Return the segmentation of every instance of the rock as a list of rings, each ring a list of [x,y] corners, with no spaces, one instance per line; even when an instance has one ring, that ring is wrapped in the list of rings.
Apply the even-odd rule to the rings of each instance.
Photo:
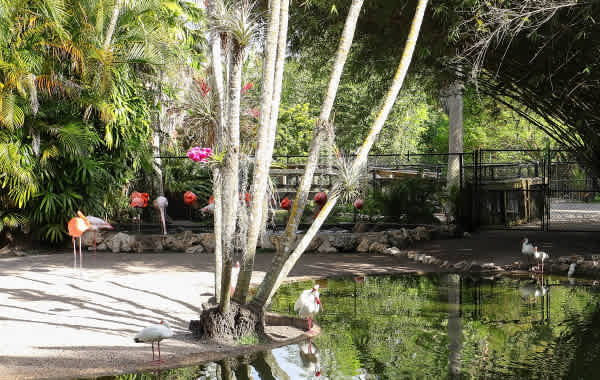
[[[443,268],[445,268],[449,266],[449,262],[446,260],[445,260],[439,265]]]
[[[390,245],[401,248],[405,248],[409,246],[411,239],[406,229],[403,228],[399,230],[388,231],[384,232],[385,239]]]
[[[570,263],[571,260],[571,256],[561,256],[558,258],[558,262],[561,264],[566,264]]]
[[[360,223],[360,222],[354,225],[352,232],[357,233],[362,233],[369,232],[369,228],[370,229],[368,225],[364,223]]]
[[[416,253],[413,251],[409,251],[407,254],[407,258],[413,260],[414,260]]]
[[[465,231],[463,234],[463,238],[470,238],[471,236],[471,234],[470,233]]]
[[[306,250],[307,251],[311,252],[318,251],[318,248],[322,245],[323,241],[323,240],[319,235],[315,235],[312,240],[309,244]],[[299,241],[302,237],[303,236],[297,236],[297,241]]]
[[[454,264],[453,267],[458,270],[462,270],[468,265],[466,261],[461,261]]]
[[[356,249],[357,252],[364,253],[369,252],[370,242],[368,239],[364,238],[363,238],[360,243]]]
[[[106,246],[114,253],[126,252],[130,252],[134,250],[136,245],[136,241],[135,237],[122,232],[120,232],[113,236],[105,242]]]
[[[373,253],[384,254],[386,249],[388,248],[388,245],[383,243],[377,242],[373,242],[369,247],[369,253]]]
[[[343,251],[350,252],[355,251],[355,250],[359,243],[358,237],[354,234],[346,233],[336,233],[334,234],[328,234],[322,238],[326,237],[329,241],[329,243],[339,251]]]
[[[202,245],[199,244],[194,246],[188,247],[185,251],[185,253],[194,254],[201,254],[205,251]]]
[[[24,251],[19,250],[15,250],[14,249],[13,254],[18,257],[22,257],[27,256],[27,253]]]
[[[331,245],[328,239],[323,239],[322,243],[317,250],[320,253],[336,253],[338,252],[336,248]]]
[[[401,250],[396,247],[392,247],[385,249],[384,253],[391,256],[398,256],[401,254]]]
[[[422,226],[419,226],[415,228],[411,230],[410,229],[410,234],[413,240],[418,241],[426,240],[430,240],[431,234],[426,228]]]
[[[94,241],[94,232],[92,231],[90,232],[84,233],[82,237],[82,246],[87,247],[93,249]],[[114,233],[110,233],[105,231],[97,231],[96,234],[96,246],[104,241],[107,237],[114,236]]]
[[[12,254],[12,249],[11,251],[10,246],[8,243],[7,245],[0,249],[0,255],[5,255]]]
[[[214,252],[215,248],[215,241],[214,234],[212,233],[199,233],[198,236],[199,240],[206,252],[210,253]]]

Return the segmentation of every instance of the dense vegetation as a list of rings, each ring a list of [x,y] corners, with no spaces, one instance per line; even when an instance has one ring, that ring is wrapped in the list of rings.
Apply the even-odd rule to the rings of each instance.
[[[128,196],[134,188],[158,195],[157,180],[169,195],[194,190],[204,202],[212,192],[209,173],[180,160],[162,160],[158,174],[153,155],[183,156],[189,146],[214,143],[214,124],[210,119],[213,92],[208,84],[205,10],[194,1],[174,0],[26,0],[20,1],[0,0],[0,230],[4,239],[8,230],[32,232],[34,238],[58,243],[66,237],[66,221],[79,209],[89,214],[127,221],[130,215]],[[576,7],[561,8],[533,33],[516,29],[510,45],[502,39],[488,46],[488,56],[479,68],[479,82],[467,82],[464,100],[465,152],[480,148],[545,148],[549,142],[544,129],[558,146],[581,149],[580,159],[596,163],[597,121],[594,92],[598,87],[597,24],[590,15],[598,11],[598,0]],[[474,46],[500,23],[494,17],[498,9],[515,7],[514,2],[495,3],[457,0],[452,2],[433,1],[427,14],[409,77],[372,152],[377,153],[442,153],[448,151],[448,118],[439,103],[440,91],[451,79],[457,52],[464,52],[463,71],[474,67],[467,46]],[[306,155],[330,73],[332,59],[350,2],[346,0],[334,3],[314,0],[290,7],[290,53],[286,63],[275,155]],[[369,130],[402,48],[396,37],[405,35],[416,3],[384,0],[365,3],[332,113],[336,144],[342,151],[353,152]],[[251,156],[256,148],[251,137],[256,133],[260,111],[257,106],[262,86],[262,51],[252,48],[243,69],[242,123],[242,149]],[[556,52],[570,49],[574,58],[560,61]],[[525,63],[535,55],[532,65]]]

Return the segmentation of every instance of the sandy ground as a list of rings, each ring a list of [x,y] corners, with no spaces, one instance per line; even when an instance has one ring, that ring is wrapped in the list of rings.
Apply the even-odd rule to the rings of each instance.
[[[201,344],[191,339],[187,330],[189,320],[198,318],[201,304],[213,295],[213,256],[168,253],[160,254],[115,254],[99,252],[96,258],[86,252],[82,269],[73,269],[73,256],[69,253],[0,259],[0,379],[61,378],[96,376],[101,374],[133,372],[148,367],[151,356],[150,345],[134,343],[132,338],[143,327],[165,319],[178,335],[161,343],[161,349],[168,368],[219,359],[219,353],[233,349],[229,347]],[[365,274],[438,270],[436,266],[417,264],[405,258],[363,254],[334,254],[326,255],[304,254],[290,274],[290,280],[354,274]],[[420,244],[411,249],[455,262],[466,259],[507,264],[519,259],[521,232],[499,231],[475,234],[471,238],[433,241]],[[597,233],[527,233],[553,255],[582,254],[600,254],[600,240]],[[272,254],[258,254],[252,283],[258,284],[270,265]]]

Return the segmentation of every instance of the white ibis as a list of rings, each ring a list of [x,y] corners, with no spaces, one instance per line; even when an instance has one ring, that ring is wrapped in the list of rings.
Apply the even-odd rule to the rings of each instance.
[[[322,309],[318,291],[319,285],[315,284],[313,288],[308,290],[304,290],[300,295],[295,303],[294,310],[302,317],[308,317],[308,331],[312,330],[312,317]]]
[[[231,286],[230,297],[231,295],[232,297],[235,292],[236,287],[240,271],[240,266],[239,261],[236,261],[236,262],[232,268],[231,279]]]
[[[534,252],[534,248],[533,243],[529,242],[528,238],[524,238],[521,242],[522,244],[521,248],[521,252],[522,254],[527,256],[528,260],[533,256]]]
[[[303,366],[309,370],[309,371],[314,373],[315,377],[320,377],[321,373],[320,368],[320,364],[321,358],[319,349],[313,344],[310,338],[305,341],[299,344],[300,356]]]
[[[547,253],[542,251],[539,251],[537,246],[535,247],[534,248],[534,255],[533,253],[534,258],[538,261],[538,270],[539,268],[539,264],[541,261],[541,271],[543,274],[544,270],[544,261],[548,259],[551,256]]]
[[[90,226],[89,230],[93,231],[94,233],[94,244],[93,242],[94,250],[94,255],[96,255],[96,235],[98,231],[103,230],[113,230],[114,228],[113,226],[104,220],[98,217],[92,216],[87,216],[88,221],[90,222]]]
[[[163,235],[167,235],[166,222],[166,209],[168,206],[168,202],[167,198],[163,196],[158,196],[153,202],[153,207],[157,209],[159,211],[162,227],[162,231]]]
[[[173,332],[165,321],[161,320],[159,324],[152,325],[145,328],[140,331],[134,338],[134,342],[139,343],[152,343],[152,351],[153,355],[152,364],[160,364],[165,362],[161,360],[160,345],[160,341],[164,339],[170,338],[174,335]],[[159,357],[158,360],[155,360],[154,344],[156,342],[158,346],[158,353]]]
[[[89,221],[86,217],[81,211],[77,211],[78,218],[77,216],[69,220],[68,225],[68,232],[72,239],[74,250],[74,268],[76,267],[77,257],[76,244],[75,240],[79,237],[79,248],[80,268],[82,265],[82,257],[81,242],[81,238],[84,233],[92,227]]]
[[[211,195],[208,202],[208,205],[200,209],[201,213],[203,216],[207,214],[213,214],[214,212],[214,197],[215,196]]]
[[[570,278],[574,275],[576,267],[576,263],[571,263],[568,270],[568,277]]]

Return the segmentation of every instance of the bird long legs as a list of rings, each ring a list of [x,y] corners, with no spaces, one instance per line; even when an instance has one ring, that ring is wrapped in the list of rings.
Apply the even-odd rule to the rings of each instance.
[[[160,346],[160,342],[157,342],[158,350],[159,357],[158,360],[155,360],[154,342],[152,342],[152,349],[153,357],[152,364],[157,365],[164,363],[165,362],[161,359]]]

